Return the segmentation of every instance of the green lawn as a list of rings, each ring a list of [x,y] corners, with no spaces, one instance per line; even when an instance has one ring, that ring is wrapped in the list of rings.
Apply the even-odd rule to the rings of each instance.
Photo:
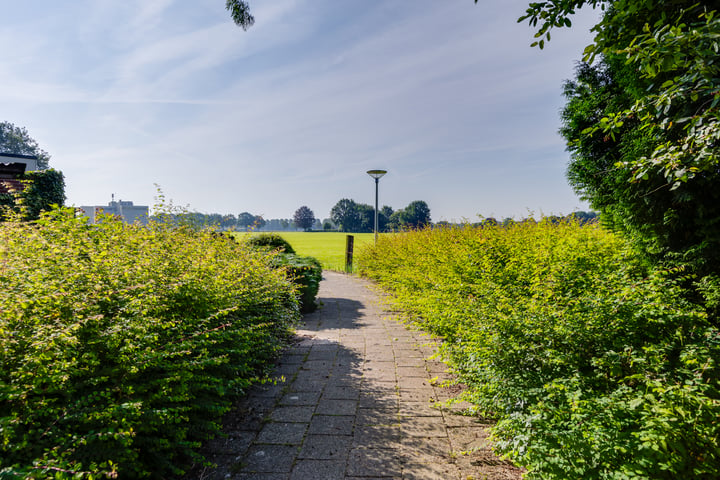
[[[317,258],[325,269],[341,271],[345,271],[345,258],[346,238],[348,234],[337,232],[277,232],[295,248],[296,254],[310,256]],[[354,233],[354,251],[357,252],[362,245],[368,244],[374,241],[374,233]]]

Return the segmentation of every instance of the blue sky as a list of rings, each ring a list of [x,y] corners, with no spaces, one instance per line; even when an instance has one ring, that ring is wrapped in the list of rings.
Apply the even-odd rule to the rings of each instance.
[[[245,211],[271,218],[289,218],[300,205],[308,205],[318,218],[327,218],[331,208],[341,197],[374,204],[374,183],[365,171],[378,168],[389,172],[380,182],[380,202],[399,210],[414,200],[426,200],[435,220],[476,220],[478,215],[521,218],[529,213],[560,214],[588,208],[565,182],[568,154],[558,133],[562,81],[572,77],[574,66],[592,37],[588,30],[597,15],[593,10],[579,14],[572,29],[557,31],[544,51],[529,47],[535,33],[528,25],[515,23],[528,4],[521,0],[461,0],[250,0],[256,24],[246,33],[232,23],[222,0],[75,0],[68,2],[37,0],[30,2],[5,2],[0,40],[5,47],[0,57],[0,119],[24,127],[52,157],[51,166],[64,172],[69,205],[107,204],[111,196],[152,206],[158,183],[172,202],[200,212],[237,213]]]

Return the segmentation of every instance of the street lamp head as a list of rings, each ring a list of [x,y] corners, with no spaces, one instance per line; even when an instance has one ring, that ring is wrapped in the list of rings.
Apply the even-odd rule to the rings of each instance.
[[[373,178],[377,180],[378,179],[385,175],[388,172],[385,170],[371,170],[367,171],[368,176],[369,175]]]

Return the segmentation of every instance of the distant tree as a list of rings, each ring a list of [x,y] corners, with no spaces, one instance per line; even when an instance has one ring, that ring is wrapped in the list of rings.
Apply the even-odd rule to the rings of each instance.
[[[380,232],[384,232],[388,231],[388,227],[391,217],[394,212],[392,208],[386,205],[382,207],[378,213],[378,228]]]
[[[227,214],[222,216],[222,219],[220,223],[220,226],[225,229],[228,229],[236,227],[237,223],[237,218],[232,214]]]
[[[30,136],[25,128],[17,127],[13,124],[9,122],[0,122],[0,153],[8,153],[20,155],[30,155],[38,157],[38,168],[43,169],[48,168],[50,156],[47,152],[41,149],[36,141]]]
[[[569,219],[577,220],[579,223],[583,224],[598,221],[599,217],[598,213],[593,211],[588,212],[582,211],[576,211],[566,217]]]
[[[231,12],[231,16],[235,23],[244,30],[246,30],[254,24],[255,20],[251,14],[248,3],[241,0],[226,0],[226,9]]]
[[[386,231],[396,231],[401,229],[403,224],[402,219],[403,211],[402,209],[394,211],[389,218],[386,227]]]
[[[258,229],[259,229],[263,228],[266,224],[266,222],[262,215],[257,215],[254,217],[254,221],[253,226]]]
[[[357,205],[360,218],[360,226],[357,231],[363,233],[368,233],[374,231],[375,210],[373,206],[366,204],[359,204]],[[381,232],[387,231],[389,221],[393,213],[393,209],[388,206],[383,206],[378,212],[378,231]]]
[[[294,214],[293,221],[297,228],[300,228],[306,231],[310,231],[312,228],[315,222],[314,212],[306,206],[302,206],[296,210]]]
[[[255,223],[256,219],[255,215],[248,212],[243,212],[237,215],[237,226],[240,228],[247,228],[251,227]]]
[[[339,230],[345,232],[356,232],[360,229],[362,221],[359,209],[357,203],[350,199],[341,199],[332,208],[330,214],[331,219],[334,224],[337,225]]]
[[[223,215],[216,213],[212,213],[210,214],[206,214],[204,215],[205,219],[205,223],[210,226],[219,227],[221,227],[223,222]]]
[[[358,212],[360,216],[360,225],[356,232],[361,233],[368,233],[374,231],[374,218],[375,212],[374,207],[367,204],[357,204]]]
[[[403,227],[408,228],[421,228],[431,223],[430,209],[426,202],[422,201],[413,201],[401,212],[400,219]]]
[[[333,223],[330,219],[325,219],[324,221],[323,219],[322,226],[323,230],[328,231],[333,230],[335,229],[335,225]]]

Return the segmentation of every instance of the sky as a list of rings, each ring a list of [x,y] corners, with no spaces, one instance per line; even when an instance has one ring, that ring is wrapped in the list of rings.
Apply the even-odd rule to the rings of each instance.
[[[299,206],[308,206],[319,219],[327,218],[333,205],[343,198],[374,205],[375,183],[365,172],[373,168],[389,171],[379,182],[379,204],[399,209],[418,199],[428,203],[433,221],[475,221],[480,217],[512,218],[569,213],[590,208],[570,188],[564,175],[569,157],[559,133],[563,81],[571,79],[598,14],[592,10],[579,12],[572,28],[558,30],[544,50],[529,47],[535,31],[525,23],[516,23],[527,7],[527,0],[340,0],[248,0],[257,23],[246,32],[232,22],[223,0],[92,0],[12,2],[4,0],[0,42],[0,119],[24,128],[51,155],[50,166],[65,173],[67,205],[106,205],[112,198],[153,206],[159,189],[176,205],[204,213],[236,214],[246,211],[269,218],[291,218]]]

